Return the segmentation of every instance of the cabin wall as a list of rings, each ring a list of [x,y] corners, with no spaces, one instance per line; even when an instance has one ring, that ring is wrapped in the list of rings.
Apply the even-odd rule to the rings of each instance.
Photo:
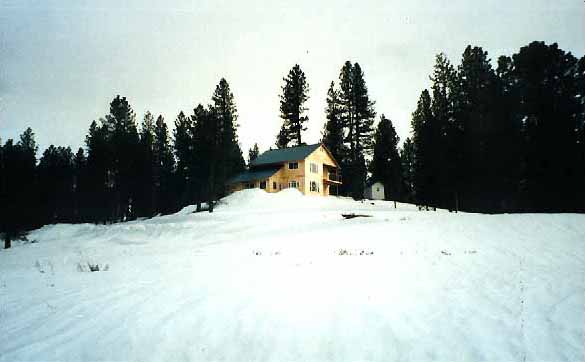
[[[326,188],[324,184],[324,169],[323,164],[328,161],[327,158],[326,152],[320,147],[308,156],[305,160],[305,165],[306,195],[318,195],[323,196],[328,195],[328,187]],[[310,184],[312,182],[317,182],[317,191],[311,191]],[[317,164],[317,173],[311,172],[311,164]]]
[[[297,161],[298,165],[298,169],[289,169],[288,166],[289,163],[284,163],[280,170],[271,177],[269,181],[270,182],[271,190],[268,192],[277,192],[284,189],[289,188],[289,182],[293,180],[297,182],[298,188],[304,195],[306,190],[308,190],[308,186],[305,182],[305,160]],[[273,188],[273,183],[276,182],[277,188],[275,191]]]

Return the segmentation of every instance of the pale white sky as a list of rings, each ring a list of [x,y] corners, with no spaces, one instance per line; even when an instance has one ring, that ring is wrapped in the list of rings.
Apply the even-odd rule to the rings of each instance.
[[[494,61],[501,54],[510,55],[533,40],[559,43],[560,47],[581,58],[585,52],[585,3],[581,0],[494,0],[472,1],[455,0],[307,1],[178,1],[0,0],[0,139],[15,138],[28,126],[33,127],[42,150],[50,144],[81,146],[91,121],[108,113],[109,102],[117,93],[127,97],[141,121],[146,110],[163,115],[171,126],[180,109],[189,115],[198,103],[207,104],[220,77],[225,77],[233,90],[239,114],[239,134],[244,154],[254,141],[264,150],[273,145],[281,122],[278,116],[280,87],[284,76],[295,63],[300,63],[310,84],[309,129],[304,135],[306,142],[318,142],[323,124],[326,93],[330,82],[338,79],[339,70],[346,59],[361,64],[377,114],[383,113],[393,121],[402,140],[410,133],[410,117],[421,91],[428,86],[435,54],[444,50],[453,63],[458,63],[465,46],[469,44],[485,47]]]

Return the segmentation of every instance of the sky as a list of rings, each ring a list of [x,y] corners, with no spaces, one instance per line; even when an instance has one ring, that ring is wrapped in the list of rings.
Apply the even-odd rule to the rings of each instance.
[[[411,116],[421,91],[430,85],[429,76],[437,53],[444,52],[456,66],[468,44],[484,47],[494,62],[500,55],[511,55],[532,41],[557,42],[561,48],[579,57],[585,55],[585,3],[581,0],[494,0],[472,1],[455,0],[273,1],[201,1],[23,0],[0,0],[0,139],[16,138],[30,125],[42,150],[52,144],[70,146],[75,149],[82,146],[90,123],[108,113],[110,101],[118,94],[127,97],[140,123],[146,111],[163,115],[171,128],[179,110],[191,115],[196,105],[209,103],[216,85],[223,76],[230,84],[238,110],[239,138],[245,155],[255,141],[262,151],[274,145],[276,135],[280,127],[279,100],[283,78],[297,62],[309,81],[308,129],[303,136],[305,143],[318,142],[325,120],[326,93],[331,81],[337,81],[341,67],[346,60],[360,63],[377,113],[392,120],[402,141],[409,136]]]

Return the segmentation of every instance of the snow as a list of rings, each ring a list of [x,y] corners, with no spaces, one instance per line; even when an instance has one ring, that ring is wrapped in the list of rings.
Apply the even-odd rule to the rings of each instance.
[[[344,198],[303,196],[294,189],[271,195],[260,190],[245,190],[223,198],[214,213],[194,213],[191,206],[176,214],[114,225],[49,225],[30,234],[31,243],[21,243],[0,252],[0,361],[37,360],[81,361],[158,361],[162,360],[213,361],[261,360],[266,361],[584,361],[585,353],[585,215],[567,214],[490,215],[421,211],[412,205],[387,202],[357,202]],[[344,220],[341,213],[367,214],[373,217]],[[87,263],[109,269],[101,272],[88,272]]]

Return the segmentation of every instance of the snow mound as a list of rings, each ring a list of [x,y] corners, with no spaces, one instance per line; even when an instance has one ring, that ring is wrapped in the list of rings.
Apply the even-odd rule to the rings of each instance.
[[[238,191],[221,199],[219,203],[219,206],[226,209],[240,209],[244,208],[249,209],[267,209],[294,208],[306,203],[307,199],[299,190],[291,188],[275,193],[269,193],[261,189],[249,189]]]

